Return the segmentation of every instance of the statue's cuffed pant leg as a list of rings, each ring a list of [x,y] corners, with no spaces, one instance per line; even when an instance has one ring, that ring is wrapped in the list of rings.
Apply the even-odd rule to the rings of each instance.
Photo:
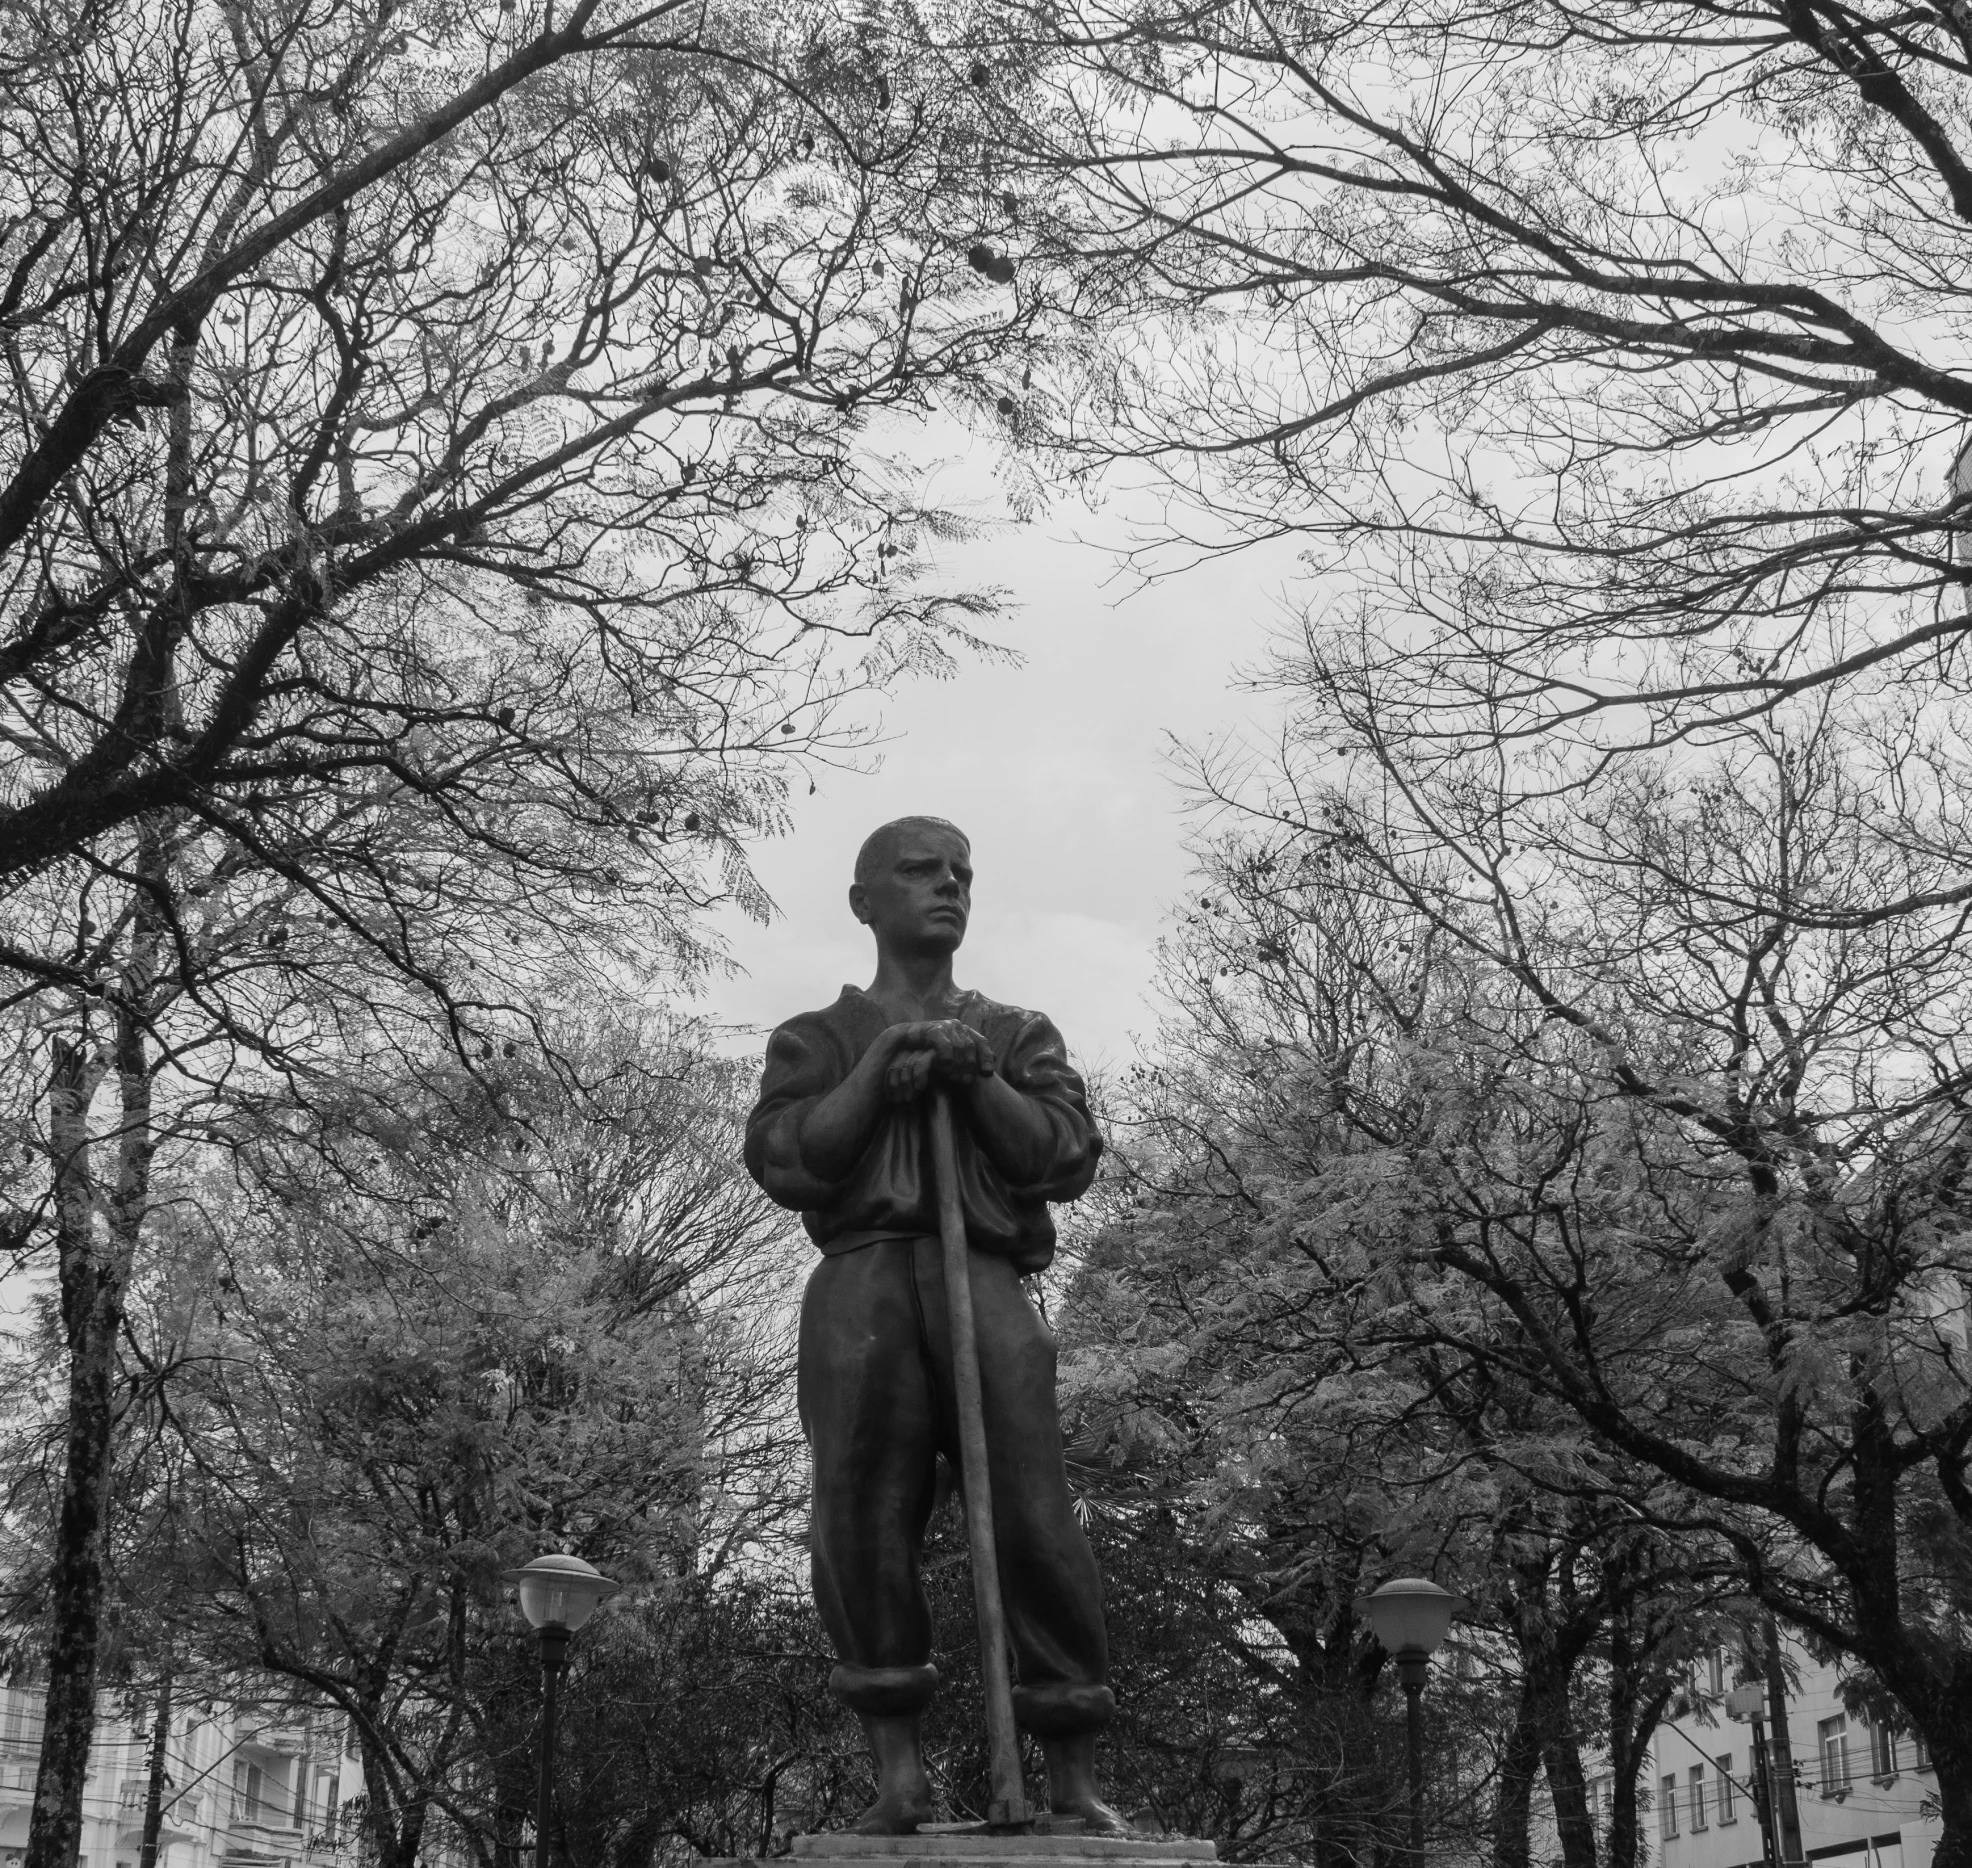
[[[909,1241],[894,1241],[823,1259],[809,1278],[801,1314],[798,1377],[798,1409],[812,1455],[811,1556],[814,1596],[840,1663],[830,1680],[837,1697],[857,1712],[878,1717],[921,1709],[935,1688],[929,1610],[919,1572],[919,1552],[933,1497],[939,1419],[922,1337]]]
[[[928,1662],[918,1666],[879,1668],[839,1664],[830,1672],[829,1687],[832,1694],[849,1709],[869,1717],[908,1716],[922,1711],[935,1692],[938,1679],[936,1668]]]
[[[843,1703],[869,1714],[915,1710],[928,1700],[937,1676],[930,1665],[930,1617],[919,1573],[919,1553],[933,1498],[936,1454],[942,1450],[961,1473],[940,1243],[921,1239],[879,1242],[824,1260],[810,1277],[802,1310],[798,1394],[813,1461],[811,1553],[816,1603],[840,1662],[830,1683]],[[1112,1714],[1098,1572],[1068,1493],[1055,1398],[1055,1342],[1008,1261],[975,1253],[972,1280],[1002,1596],[1019,1673],[1015,1715],[1043,1738],[1100,1729]]]
[[[1014,1712],[1018,1725],[1044,1739],[1070,1736],[1101,1730],[1109,1724],[1115,1714],[1115,1697],[1108,1685],[1063,1681],[1030,1686],[1023,1681],[1013,1692]]]

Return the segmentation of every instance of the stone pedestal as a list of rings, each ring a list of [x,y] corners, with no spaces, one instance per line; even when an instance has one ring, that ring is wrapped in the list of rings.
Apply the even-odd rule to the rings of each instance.
[[[1045,1824],[1037,1833],[995,1834],[981,1825],[938,1825],[909,1836],[881,1837],[834,1833],[794,1837],[792,1859],[825,1868],[1158,1868],[1162,1865],[1216,1861],[1215,1843],[1195,1839],[1090,1837],[1079,1833],[1079,1823]]]

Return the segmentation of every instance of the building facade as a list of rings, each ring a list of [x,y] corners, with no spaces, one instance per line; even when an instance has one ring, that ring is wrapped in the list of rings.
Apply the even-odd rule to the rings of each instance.
[[[343,1847],[344,1760],[340,1721],[314,1714],[192,1705],[172,1719],[157,1868],[347,1868],[355,1853]],[[134,1728],[105,1702],[100,1708],[88,1772],[80,1868],[138,1868],[149,1779],[150,1730]],[[34,1790],[41,1734],[41,1694],[37,1688],[0,1687],[0,1868],[21,1868]]]
[[[1785,1700],[1803,1857],[1834,1868],[1928,1868],[1941,1830],[1935,1774],[1922,1747],[1911,1735],[1872,1725],[1843,1708],[1836,1669],[1784,1642],[1791,1685]],[[1717,1715],[1682,1712],[1664,1722],[1654,1742],[1646,1820],[1662,1868],[1760,1868],[1765,1856],[1759,1810],[1752,1788],[1757,1774],[1753,1726]],[[1716,1706],[1731,1683],[1724,1655],[1714,1655],[1694,1704]]]

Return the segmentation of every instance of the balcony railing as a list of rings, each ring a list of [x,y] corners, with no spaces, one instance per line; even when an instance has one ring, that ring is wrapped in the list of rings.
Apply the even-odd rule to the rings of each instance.
[[[162,1799],[163,1819],[167,1826],[183,1826],[198,1821],[203,1801],[203,1792],[194,1790],[174,1794],[167,1784]],[[123,1781],[119,1793],[119,1808],[126,1816],[141,1819],[148,1802],[148,1779],[131,1779]]]
[[[300,1826],[291,1813],[263,1801],[253,1801],[235,1792],[228,1801],[227,1818],[233,1825],[269,1830],[291,1835],[299,1832]]]
[[[256,1747],[284,1756],[293,1756],[310,1749],[310,1733],[307,1725],[299,1723],[271,1723],[255,1728],[241,1727],[238,1740],[242,1745]]]

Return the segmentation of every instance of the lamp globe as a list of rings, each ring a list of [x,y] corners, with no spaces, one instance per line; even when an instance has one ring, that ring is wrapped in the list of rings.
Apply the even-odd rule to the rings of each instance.
[[[1392,1655],[1408,1654],[1428,1656],[1444,1642],[1454,1613],[1465,1605],[1464,1599],[1423,1578],[1399,1578],[1386,1582],[1369,1595],[1357,1599],[1356,1608],[1366,1613],[1378,1642]]]
[[[521,1611],[530,1626],[538,1630],[552,1628],[575,1632],[584,1626],[602,1601],[615,1592],[620,1586],[577,1557],[559,1553],[539,1556],[520,1569],[502,1572],[502,1580],[517,1585]]]

